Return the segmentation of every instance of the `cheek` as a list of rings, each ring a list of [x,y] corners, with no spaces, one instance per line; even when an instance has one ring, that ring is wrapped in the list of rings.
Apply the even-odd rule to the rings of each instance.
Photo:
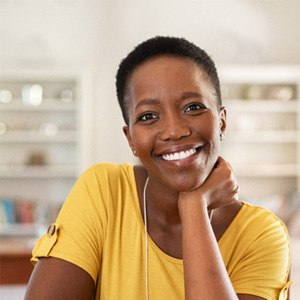
[[[208,141],[214,143],[220,140],[220,120],[213,115],[214,114],[208,114],[210,115],[206,115],[204,119],[202,120],[201,121],[199,129],[198,129],[200,134],[202,134],[203,138],[204,138]]]
[[[133,130],[132,133],[132,142],[139,156],[142,157],[146,155],[146,154],[149,155],[149,151],[151,151],[151,143],[152,139],[149,133],[147,133],[142,130]]]
[[[206,155],[208,155],[206,159],[207,163],[209,160],[209,164],[213,164],[217,159],[219,155],[221,145],[220,136],[220,128],[219,119],[212,115],[210,115],[206,117],[206,118],[199,129],[199,133],[205,142],[207,147],[206,148]]]

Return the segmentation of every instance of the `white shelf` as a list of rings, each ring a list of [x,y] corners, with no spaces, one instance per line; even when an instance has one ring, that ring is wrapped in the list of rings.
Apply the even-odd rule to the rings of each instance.
[[[299,108],[298,100],[283,101],[275,100],[253,100],[233,99],[226,99],[223,101],[225,107],[230,111],[234,112],[265,113],[271,112],[276,113],[296,113]]]
[[[219,67],[218,71],[220,78],[221,83],[227,83],[242,84],[249,83],[272,84],[288,84],[292,83],[299,84],[300,72],[300,66],[294,65],[284,65],[262,64],[257,65],[253,64],[249,65],[245,64],[239,65],[224,65]]]
[[[224,141],[224,145],[229,142],[246,143],[298,143],[298,135],[299,135],[298,131],[294,130],[260,130],[254,131],[248,130],[231,130],[228,135]]]
[[[46,178],[75,178],[77,175],[77,167],[74,165],[66,165],[48,166],[50,165],[42,166],[29,166],[17,165],[15,166],[0,166],[0,178],[7,178],[14,179],[27,178],[31,179]]]
[[[41,105],[35,106],[23,105],[20,99],[16,99],[16,100],[10,103],[4,104],[0,104],[0,112],[54,112],[73,112],[76,110],[76,106],[74,102],[70,103],[65,103],[55,98],[44,99]]]
[[[7,236],[12,237],[33,237],[38,235],[39,229],[37,225],[38,224],[15,223],[13,224],[0,224],[0,236],[3,237]]]
[[[21,131],[17,131],[19,132],[10,132],[0,135],[0,144],[3,143],[75,143],[76,141],[76,135],[77,135],[76,131],[59,131],[57,134],[53,135],[46,135],[39,132]]]
[[[246,164],[239,164],[235,165],[232,161],[233,168],[235,172],[238,177],[297,177],[299,168],[297,165],[293,164],[280,164],[276,165],[272,164],[264,165],[266,164],[250,164],[252,165]]]

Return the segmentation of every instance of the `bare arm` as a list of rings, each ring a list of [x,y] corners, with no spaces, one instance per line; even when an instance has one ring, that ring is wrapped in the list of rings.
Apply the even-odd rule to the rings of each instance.
[[[34,269],[30,279],[24,300],[63,300],[67,299],[78,300],[91,300],[94,290],[94,282],[91,276],[87,272],[75,265],[66,261],[59,259],[50,257],[41,259],[37,264]]]
[[[256,296],[246,295],[236,295],[227,272],[212,229],[207,212],[207,208],[214,208],[230,204],[237,199],[238,188],[230,167],[224,160],[220,158],[216,167],[203,185],[193,191],[181,193],[179,197],[179,208],[182,225],[183,258],[184,262],[184,278],[185,282],[186,300],[212,299],[235,300],[233,299],[250,300],[257,300],[262,298]]]

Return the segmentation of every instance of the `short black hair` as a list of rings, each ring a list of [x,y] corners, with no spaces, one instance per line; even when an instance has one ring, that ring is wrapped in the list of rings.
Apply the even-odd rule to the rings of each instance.
[[[219,79],[214,62],[206,52],[194,44],[183,38],[161,36],[157,36],[146,40],[135,47],[120,63],[116,76],[116,88],[118,100],[125,123],[128,125],[129,121],[128,116],[127,106],[125,102],[126,85],[130,76],[137,67],[144,62],[154,57],[162,55],[168,55],[181,57],[189,59],[196,63],[202,70],[204,70],[210,79],[216,93],[218,108],[222,105]]]

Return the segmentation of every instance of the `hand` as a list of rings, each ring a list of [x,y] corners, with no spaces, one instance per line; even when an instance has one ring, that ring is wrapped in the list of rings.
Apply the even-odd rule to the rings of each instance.
[[[239,188],[231,167],[230,164],[221,157],[219,157],[212,171],[203,184],[194,190],[188,192],[184,192],[180,193],[179,198],[182,201],[188,200],[188,198],[194,197],[197,199],[201,198],[205,201],[207,209],[213,209],[229,205],[238,200],[238,196]]]

